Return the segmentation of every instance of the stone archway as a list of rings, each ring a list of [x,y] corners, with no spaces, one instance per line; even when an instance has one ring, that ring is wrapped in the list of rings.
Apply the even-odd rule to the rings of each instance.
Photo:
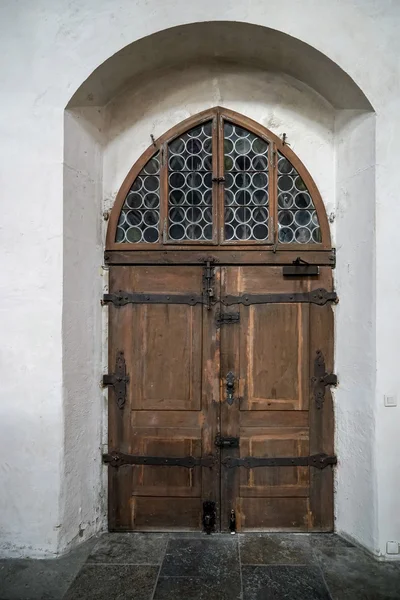
[[[189,25],[158,33],[133,43],[101,65],[82,85],[68,104],[65,121],[66,161],[65,192],[65,226],[76,234],[65,243],[65,296],[79,277],[84,283],[95,266],[101,264],[100,216],[102,212],[102,156],[104,140],[104,106],[130,83],[137,90],[137,78],[146,86],[164,74],[165,65],[162,60],[150,61],[150,56],[161,57],[173,62],[178,69],[200,59],[207,69],[225,68],[232,73],[238,65],[242,72],[250,71],[249,60],[254,63],[257,44],[269,50],[275,61],[267,61],[266,54],[256,59],[259,73],[272,69],[289,74],[293,85],[313,88],[327,100],[336,123],[332,131],[332,147],[336,145],[339,178],[335,181],[339,190],[331,206],[334,238],[346,260],[358,261],[358,240],[371,238],[370,222],[374,220],[374,193],[365,180],[364,211],[361,229],[358,218],[359,206],[356,202],[349,207],[340,196],[340,182],[349,182],[363,166],[353,152],[362,139],[365,147],[373,148],[375,126],[370,103],[350,77],[328,58],[310,46],[283,33],[250,24],[214,22]],[[64,383],[66,390],[73,390],[78,384],[72,367],[82,324],[89,325],[92,343],[79,349],[89,372],[100,371],[101,309],[93,310],[95,296],[101,295],[101,280],[97,279],[94,287],[88,290],[85,301],[86,313],[74,314],[73,303],[67,297],[64,306],[64,322],[71,325],[64,340]],[[371,346],[372,334],[357,317],[347,318],[352,300],[345,290],[349,283],[339,263],[336,273],[337,286],[342,302],[338,312],[336,344],[338,370],[346,378],[346,367],[359,359],[346,344],[347,333],[351,330],[356,346]],[[65,525],[65,544],[71,540],[69,531],[76,531],[78,519],[73,508],[78,501],[76,490],[88,468],[85,461],[75,470],[77,430],[66,431],[66,476],[64,484],[64,501],[66,514],[72,515]],[[373,518],[367,511],[361,516],[355,511],[351,518],[346,510],[341,511],[341,493],[345,498],[357,473],[358,466],[346,461],[340,466],[337,491],[339,528],[354,536],[358,526],[352,526],[351,519],[368,522]],[[88,517],[93,520],[93,508],[100,505],[98,499],[102,492],[100,473],[101,468],[96,444],[91,443],[91,452],[96,461],[90,468],[91,479],[82,494]],[[101,417],[98,407],[97,381],[88,385],[87,371],[81,375],[86,394],[94,400],[88,405],[81,423],[82,433],[91,419],[89,440],[98,440]],[[337,393],[339,456],[349,457],[351,453],[349,443],[352,417],[339,389]],[[74,420],[80,391],[68,395],[65,406],[66,422]],[[244,39],[254,39],[258,43],[248,46],[248,53],[235,53],[233,46],[240,30]],[[354,275],[364,289],[374,289],[373,272],[359,271]],[[200,56],[195,54],[195,42],[204,39],[212,40],[205,49],[200,46]],[[158,117],[150,104],[146,107],[148,122]],[[197,108],[189,104],[184,107],[184,116],[190,116]],[[365,313],[372,314],[373,306],[364,295]],[[180,120],[181,114],[167,115],[171,125]],[[182,42],[179,54],[174,54],[177,35]],[[74,200],[80,208],[75,212],[70,200],[73,189]],[[145,145],[143,130],[137,152]],[[369,446],[366,438],[360,441],[360,448]],[[116,146],[118,135],[106,147]],[[346,435],[342,436],[342,423],[346,423]],[[368,448],[363,456],[372,461]],[[361,494],[369,495],[368,483]],[[150,46],[160,52],[147,53]],[[373,250],[367,259],[373,264]],[[204,109],[210,100],[203,97]],[[107,208],[112,200],[107,192]],[[357,382],[352,378],[352,385],[357,389]],[[353,499],[356,507],[358,490]],[[291,106],[292,114],[296,115],[296,108]],[[93,484],[97,490],[93,499]],[[96,366],[91,361],[94,353]],[[140,63],[143,70],[134,67]],[[342,364],[340,356],[346,357]]]

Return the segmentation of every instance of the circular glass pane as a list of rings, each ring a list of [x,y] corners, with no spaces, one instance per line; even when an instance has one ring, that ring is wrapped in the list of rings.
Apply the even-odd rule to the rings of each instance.
[[[268,168],[268,160],[266,156],[261,155],[257,155],[253,157],[252,162],[252,169],[255,171],[260,171],[267,170]]]
[[[257,207],[253,209],[252,214],[252,218],[258,223],[264,223],[268,221],[268,209],[265,207]]]
[[[136,192],[129,192],[126,199],[126,201],[127,207],[132,208],[140,208],[142,205],[143,199],[141,194]]]
[[[185,145],[184,141],[181,138],[177,138],[169,144],[169,148],[170,152],[177,154],[178,154],[182,153],[185,149]]]
[[[261,205],[268,205],[268,191],[259,189],[260,190],[255,190],[253,193],[252,200],[254,204]]]
[[[268,176],[265,172],[261,172],[259,173],[255,173],[252,177],[252,182],[254,187],[259,189],[266,188],[268,185]]]
[[[281,208],[291,208],[293,205],[293,197],[291,194],[287,193],[279,193],[278,196],[278,207]]]
[[[258,137],[257,137],[253,140],[252,145],[252,149],[255,154],[266,154],[268,150],[268,145],[265,141]]]
[[[181,223],[184,221],[185,217],[185,211],[183,208],[177,207],[171,207],[169,211],[169,215],[171,223]]]
[[[187,204],[194,205],[200,205],[202,202],[202,195],[200,191],[196,190],[189,190],[186,195],[186,200]]]
[[[142,234],[141,230],[137,227],[130,227],[126,232],[126,241],[129,243],[137,243],[141,241],[142,239]]]
[[[144,230],[143,234],[143,238],[145,242],[150,243],[154,243],[158,241],[158,232],[157,228],[152,227],[148,227]]]
[[[181,240],[184,238],[185,234],[185,229],[182,225],[178,224],[175,224],[170,226],[169,230],[170,238],[174,240]]]
[[[172,173],[169,178],[170,184],[172,188],[182,188],[185,184],[185,178],[183,174],[181,173]]]
[[[278,187],[280,191],[286,192],[290,191],[293,187],[293,179],[291,176],[285,175],[282,175],[278,176]]]
[[[172,155],[169,160],[169,166],[170,170],[175,171],[177,171],[184,170],[185,166],[185,161],[183,157],[178,155]]]
[[[308,226],[311,222],[311,215],[309,211],[305,210],[299,210],[295,212],[295,220],[296,224],[303,227]]]
[[[159,215],[157,211],[151,210],[149,210],[144,212],[143,220],[146,226],[156,226],[158,223],[159,219]]]
[[[202,229],[200,225],[196,224],[188,224],[186,228],[186,235],[187,239],[192,240],[197,240],[201,239],[202,235]]]
[[[264,224],[256,224],[253,228],[253,234],[254,238],[258,241],[265,240],[268,238],[268,227]]]
[[[296,242],[304,244],[309,242],[311,238],[311,234],[310,230],[304,227],[301,227],[296,230],[295,235]]]
[[[172,190],[169,196],[170,204],[178,205],[183,203],[185,199],[185,195],[183,191],[181,190]]]
[[[284,243],[289,243],[293,242],[294,236],[293,230],[287,227],[281,227],[279,230],[278,238],[279,236],[279,242]]]
[[[148,208],[157,208],[159,205],[159,197],[157,194],[153,193],[149,193],[144,196],[144,205]]]
[[[136,210],[132,210],[126,213],[126,220],[129,225],[129,226],[141,224],[142,220],[142,214],[140,211]]]
[[[290,226],[293,222],[294,218],[293,217],[293,212],[288,210],[280,210],[278,216],[278,221],[280,225],[285,226]]]

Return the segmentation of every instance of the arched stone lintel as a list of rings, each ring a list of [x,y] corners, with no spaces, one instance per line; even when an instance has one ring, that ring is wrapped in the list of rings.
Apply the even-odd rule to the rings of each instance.
[[[335,62],[312,46],[283,32],[258,25],[243,22],[215,21],[188,24],[166,29],[133,42],[100,64],[75,92],[68,104],[67,108],[82,106],[104,106],[133,80],[140,82],[140,78],[155,70],[173,66],[186,66],[196,61],[211,61],[215,62],[228,61],[276,72],[283,72],[305,83],[324,97],[337,109],[360,109],[369,111],[373,109],[367,97],[351,77]]]

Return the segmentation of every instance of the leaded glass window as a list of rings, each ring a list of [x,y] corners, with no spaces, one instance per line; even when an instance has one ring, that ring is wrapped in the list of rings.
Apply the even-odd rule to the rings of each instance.
[[[225,213],[225,241],[267,241],[269,232],[269,177],[268,173],[269,161],[268,156],[269,144],[264,140],[243,128],[225,121],[224,128],[224,157],[225,179],[224,201]]]
[[[288,159],[278,152],[278,240],[282,243],[298,243],[302,244],[311,243],[321,243],[321,232],[317,213],[308,189],[298,172],[289,161]]]
[[[115,241],[119,243],[123,242],[134,243],[154,243],[159,241],[160,199],[160,174],[159,151],[154,157],[150,159],[135,179],[125,199],[120,215],[117,227]]]
[[[168,181],[169,185],[168,206],[168,239],[176,242],[187,241],[211,241],[213,236],[212,173],[212,122],[210,121],[192,129],[174,140],[168,146]]]
[[[121,207],[119,215],[113,214],[106,244],[136,244],[159,248],[163,245],[235,245],[246,247],[257,245],[276,249],[278,245],[312,245],[323,244],[323,248],[330,246],[329,229],[321,198],[311,177],[290,149],[273,134],[247,119],[225,109],[216,108],[201,114],[201,120],[190,119],[190,129],[179,124],[156,141],[133,169],[134,176],[129,175],[116,201],[116,206]]]

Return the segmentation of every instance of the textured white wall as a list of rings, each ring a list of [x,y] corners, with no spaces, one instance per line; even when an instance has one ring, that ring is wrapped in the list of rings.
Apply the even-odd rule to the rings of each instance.
[[[348,421],[341,438],[349,451],[342,456],[346,464],[358,452],[357,468],[341,465],[353,482],[339,480],[338,498],[343,489],[343,510],[337,514],[343,529],[377,553],[384,554],[386,539],[400,540],[400,519],[395,503],[399,481],[400,459],[396,445],[400,409],[383,408],[383,394],[399,393],[400,383],[398,338],[400,323],[396,258],[400,253],[397,225],[400,209],[397,197],[400,80],[398,59],[400,48],[400,5],[389,0],[310,0],[300,3],[295,0],[281,0],[278,11],[273,0],[253,0],[247,3],[217,0],[190,1],[124,0],[39,0],[34,3],[4,1],[0,7],[1,95],[0,128],[0,175],[2,184],[1,257],[2,265],[0,327],[2,334],[1,358],[0,451],[2,457],[0,497],[0,548],[5,555],[51,555],[79,537],[79,529],[95,530],[98,517],[100,487],[97,448],[103,397],[93,381],[101,369],[98,347],[101,316],[96,311],[98,298],[87,300],[101,291],[101,277],[93,270],[100,267],[100,196],[89,181],[91,205],[82,221],[62,209],[64,200],[72,206],[73,197],[63,198],[64,110],[72,95],[92,72],[111,56],[134,41],[169,27],[201,21],[244,21],[275,29],[306,42],[324,54],[354,79],[376,110],[375,175],[364,156],[358,171],[348,168],[343,195],[336,190],[336,202],[345,208],[349,197],[362,204],[375,187],[376,248],[366,252],[365,244],[345,245],[338,255],[348,253],[353,267],[369,269],[364,275],[375,280],[375,286],[353,289],[359,278],[338,278],[343,303],[345,286],[355,294],[347,302],[348,310],[366,312],[365,327],[358,315],[351,326],[358,330],[354,352],[372,353],[368,359],[341,362],[343,388],[337,391],[338,416]],[[74,239],[83,259],[76,261],[76,285],[81,288],[85,314],[90,316],[83,349],[78,348],[84,369],[71,369],[75,343],[71,315],[79,306],[62,283],[72,286]],[[336,133],[361,129],[363,125],[354,115],[348,126],[339,119]],[[97,232],[91,230],[86,247],[79,229],[87,217]],[[343,164],[346,143],[336,146],[337,165]],[[94,151],[99,139],[92,130],[86,145]],[[353,365],[358,378],[346,385]],[[302,79],[309,81],[307,63],[302,68]],[[376,363],[372,347],[376,325]],[[107,195],[114,193],[114,184],[107,183]],[[96,165],[94,182],[100,177],[100,164]],[[365,125],[370,144],[373,127]],[[74,196],[81,208],[84,194]],[[68,223],[74,224],[68,245]],[[91,403],[85,411],[78,407],[85,402]],[[321,191],[334,202],[331,191]],[[152,54],[159,55],[163,49],[157,46]],[[137,91],[143,79],[136,78]],[[361,305],[353,298],[359,293]],[[373,212],[368,199],[368,215]],[[360,504],[360,493],[367,495]]]

